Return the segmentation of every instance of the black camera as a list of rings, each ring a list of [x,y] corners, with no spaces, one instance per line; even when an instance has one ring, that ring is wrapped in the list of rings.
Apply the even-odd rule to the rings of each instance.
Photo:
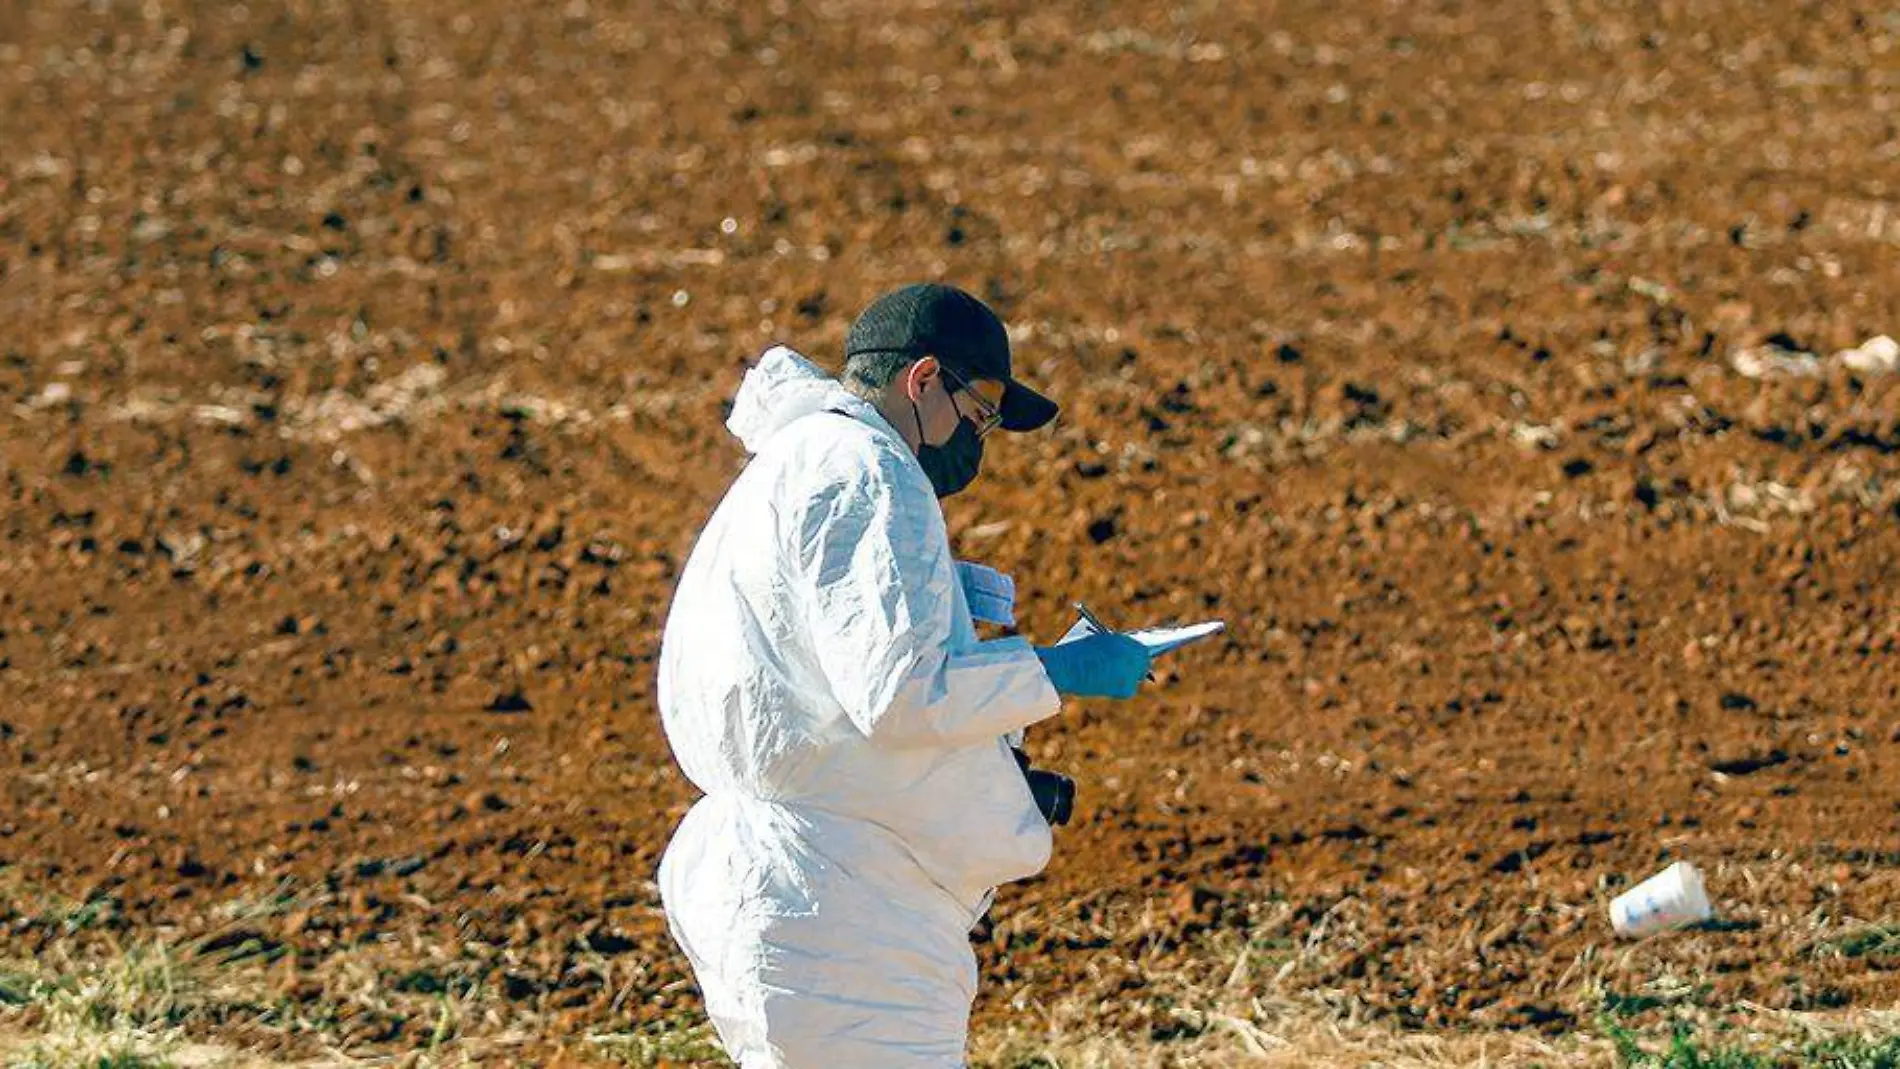
[[[1072,778],[1051,771],[1032,768],[1026,753],[1016,748],[1014,754],[1025,778],[1036,805],[1047,822],[1052,826],[1066,825],[1072,816],[1076,782]]]

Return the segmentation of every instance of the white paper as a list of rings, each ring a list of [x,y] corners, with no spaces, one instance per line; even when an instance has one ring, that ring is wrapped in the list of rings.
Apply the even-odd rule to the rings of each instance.
[[[1125,633],[1140,642],[1148,649],[1151,656],[1158,656],[1225,630],[1225,621],[1208,621],[1190,625],[1173,627],[1151,627]],[[1079,618],[1076,622],[1057,644],[1065,643],[1096,633],[1097,629],[1084,618]]]
[[[1090,624],[1088,620],[1078,617],[1077,621],[1058,641],[1058,645],[1067,643],[1089,635],[1097,633],[1097,629]]]
[[[1145,646],[1153,657],[1168,652],[1223,631],[1225,627],[1224,621],[1208,621],[1187,626],[1146,628],[1129,633],[1129,637],[1134,638]]]

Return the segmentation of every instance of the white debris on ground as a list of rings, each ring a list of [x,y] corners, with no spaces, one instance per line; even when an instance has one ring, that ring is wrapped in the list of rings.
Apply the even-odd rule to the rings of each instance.
[[[1834,360],[1856,371],[1879,374],[1892,373],[1900,369],[1900,343],[1888,336],[1881,335],[1867,341],[1857,348],[1844,350],[1835,354]]]
[[[1829,365],[1838,365],[1863,374],[1886,374],[1900,371],[1900,343],[1885,334],[1868,340],[1856,348],[1840,350],[1825,360],[1815,353],[1771,343],[1733,352],[1730,363],[1737,372],[1748,378],[1759,379],[1777,376],[1810,377],[1821,375]]]
[[[1690,862],[1678,861],[1612,900],[1609,911],[1613,928],[1617,934],[1631,938],[1638,938],[1707,921],[1714,915],[1701,872]]]
[[[447,404],[440,394],[446,374],[438,365],[424,362],[412,365],[394,378],[371,386],[359,396],[340,389],[330,389],[312,398],[302,399],[287,406],[288,422],[317,440],[332,442],[351,432],[378,427],[402,420],[413,412],[428,414]]]
[[[1731,356],[1731,364],[1737,372],[1753,380],[1777,376],[1810,377],[1820,374],[1821,364],[1818,356],[1809,352],[1784,349],[1771,344],[1750,349],[1738,350]]]

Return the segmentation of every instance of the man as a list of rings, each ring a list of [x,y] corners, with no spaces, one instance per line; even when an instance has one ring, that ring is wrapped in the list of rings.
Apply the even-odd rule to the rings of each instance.
[[[671,931],[689,959],[722,1044],[743,1069],[948,1069],[962,1065],[977,966],[967,937],[998,885],[1040,872],[1051,852],[1051,833],[1003,736],[1058,712],[1059,694],[1131,697],[1150,666],[1145,648],[1122,635],[1100,635],[1042,650],[1019,639],[977,640],[937,502],[975,478],[991,431],[1032,431],[1054,418],[1056,405],[1013,379],[1004,325],[973,295],[933,283],[902,288],[875,301],[850,328],[842,385],[787,348],[772,348],[742,382],[728,425],[753,457],[708,522],[683,572],[663,638],[658,694],[668,740],[687,777],[705,793],[684,819],[661,862],[660,885]]]

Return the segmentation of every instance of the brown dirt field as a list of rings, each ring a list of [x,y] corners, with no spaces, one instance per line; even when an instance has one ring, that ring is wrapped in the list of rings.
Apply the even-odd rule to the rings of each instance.
[[[1142,989],[1222,935],[1260,955],[1249,982],[1403,1028],[1583,1028],[1603,995],[1693,976],[1699,1005],[1876,1009],[1900,999],[1900,953],[1840,953],[1830,939],[1900,907],[1900,671],[1895,664],[1900,376],[1835,367],[1827,355],[1900,327],[1900,15],[1875,5],[1557,0],[1541,4],[794,4],[91,1],[0,6],[0,850],[0,957],[207,932],[271,957],[276,999],[352,1005],[336,1032],[352,1051],[410,1051],[430,1034],[399,998],[500,992],[468,1035],[527,1029],[534,1050],[689,1012],[695,999],[657,913],[652,870],[690,791],[668,759],[652,704],[654,654],[673,576],[741,457],[721,418],[744,363],[776,339],[832,363],[850,316],[885,286],[939,276],[986,294],[1016,327],[1019,365],[1066,404],[1057,429],[991,449],[986,478],[947,509],[961,551],[1017,575],[1028,634],[1051,639],[1077,596],[1124,622],[1224,615],[1227,638],[1183,653],[1139,701],[1080,705],[1031,737],[1037,758],[1081,780],[1080,811],[1046,876],[1006,892],[983,932],[981,1022],[1019,1019],[1058,996],[1097,999],[1103,1033],[1173,1035]],[[1626,882],[1681,856],[1704,866],[1726,924],[1629,946],[1610,937],[1603,907]],[[1731,357],[1775,334],[1823,356],[1818,375],[1743,376]]]

